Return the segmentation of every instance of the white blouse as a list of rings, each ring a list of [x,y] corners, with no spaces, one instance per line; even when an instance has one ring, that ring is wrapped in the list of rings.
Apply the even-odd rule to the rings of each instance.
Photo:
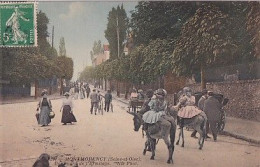
[[[69,105],[71,108],[72,110],[73,106],[72,99],[70,98],[67,99],[66,97],[64,100],[63,98],[62,107],[66,106],[64,105]]]

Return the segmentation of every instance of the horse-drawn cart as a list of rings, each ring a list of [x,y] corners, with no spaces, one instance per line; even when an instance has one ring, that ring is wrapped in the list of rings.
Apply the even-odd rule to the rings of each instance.
[[[131,110],[131,108],[133,112],[138,112],[138,109],[141,109],[142,105],[143,107],[144,100],[138,100],[134,99],[136,100],[130,100],[128,108],[129,108],[128,112],[132,111]]]

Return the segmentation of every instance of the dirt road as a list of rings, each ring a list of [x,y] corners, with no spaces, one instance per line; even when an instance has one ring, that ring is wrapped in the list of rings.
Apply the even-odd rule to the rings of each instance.
[[[51,156],[50,165],[54,167],[61,161],[66,161],[68,166],[72,166],[77,162],[79,166],[106,166],[110,167],[123,166],[137,167],[168,166],[186,167],[190,166],[211,167],[222,167],[226,166],[233,167],[259,167],[260,163],[259,157],[260,153],[260,148],[243,141],[224,136],[218,136],[218,142],[213,142],[212,138],[205,142],[203,150],[199,150],[196,139],[189,137],[191,132],[185,131],[186,138],[185,147],[175,146],[174,159],[174,164],[166,164],[168,153],[166,146],[163,141],[159,141],[156,152],[155,160],[150,160],[151,153],[149,152],[144,156],[142,153],[145,140],[142,136],[141,131],[134,133],[133,126],[132,116],[126,112],[126,106],[119,102],[113,101],[114,107],[114,112],[104,113],[104,115],[91,115],[89,111],[90,103],[90,99],[74,100],[74,113],[78,122],[73,125],[63,125],[60,123],[61,117],[60,108],[62,100],[52,100],[54,110],[56,115],[49,127],[39,127],[36,122],[35,113],[37,102],[23,103],[0,105],[0,167],[30,167],[41,153],[47,153]]]

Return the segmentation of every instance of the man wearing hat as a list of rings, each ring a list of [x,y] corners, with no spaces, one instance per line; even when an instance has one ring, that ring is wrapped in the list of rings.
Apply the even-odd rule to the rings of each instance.
[[[221,111],[222,105],[213,95],[215,94],[211,91],[208,91],[208,97],[205,101],[203,110],[207,116],[210,127],[214,140],[215,142],[217,139],[217,123],[220,121],[221,117]]]
[[[96,113],[98,105],[99,99],[98,100],[98,95],[95,88],[94,90],[93,88],[93,91],[90,95],[91,103],[91,107],[90,111],[92,115],[93,111],[94,106],[95,108],[95,116],[96,114]]]
[[[203,111],[204,107],[205,100],[207,99],[207,92],[209,92],[205,89],[203,89],[202,92],[202,97],[199,99],[198,104],[198,108]],[[195,129],[191,135],[191,137],[192,137],[196,138],[196,134],[197,132]],[[209,124],[207,121],[206,128],[206,133],[208,133],[209,128]],[[206,138],[210,138],[207,134]]]

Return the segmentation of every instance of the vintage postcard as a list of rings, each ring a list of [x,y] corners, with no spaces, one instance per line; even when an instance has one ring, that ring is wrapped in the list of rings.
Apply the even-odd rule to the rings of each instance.
[[[260,19],[260,3],[256,1],[129,1],[106,1],[84,0],[76,1],[56,0],[52,1],[39,0],[35,1],[0,1],[0,167],[162,167],[260,167],[260,53],[259,43]]]

